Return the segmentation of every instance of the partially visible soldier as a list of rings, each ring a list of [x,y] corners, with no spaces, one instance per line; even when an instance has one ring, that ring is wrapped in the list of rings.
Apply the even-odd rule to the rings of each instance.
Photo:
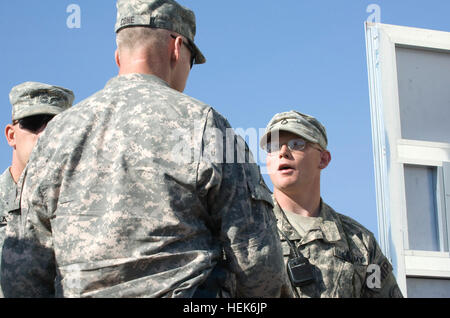
[[[67,109],[72,105],[74,98],[73,92],[64,88],[36,82],[25,82],[13,88],[10,93],[10,101],[12,105],[12,124],[8,124],[5,129],[5,133],[8,143],[12,148],[12,163],[10,167],[6,169],[0,177],[0,253],[6,236],[6,231],[8,223],[14,227],[18,227],[18,216],[20,215],[19,202],[15,200],[18,192],[17,183],[27,163],[31,153],[38,139],[44,130],[48,122],[56,115]],[[1,288],[0,289],[0,295],[2,295]]]
[[[225,163],[231,158],[252,156],[247,147],[239,154],[237,135],[231,137],[231,147],[226,147],[231,130],[227,120],[209,106],[182,93],[192,66],[206,61],[194,42],[195,17],[193,12],[172,0],[118,0],[116,60],[120,70],[119,75],[108,82],[105,88],[62,115],[57,122],[49,124],[45,135],[39,141],[28,166],[22,196],[23,236],[21,240],[27,259],[12,265],[2,274],[15,277],[16,282],[8,291],[8,297],[181,297],[205,296],[199,287],[204,284],[211,273],[224,258],[225,273],[232,273],[231,278],[217,275],[217,279],[227,283],[225,295],[239,297],[279,297],[284,280],[283,261],[270,194],[255,163]]]
[[[328,141],[325,128],[316,118],[294,111],[276,114],[269,123],[260,143],[262,148],[268,152],[267,166],[274,188],[274,211],[277,218],[281,242],[294,297],[402,297],[392,270],[391,264],[383,254],[372,233],[356,221],[335,211],[322,200],[320,192],[320,181],[321,171],[327,167],[331,159],[331,154],[327,149]]]

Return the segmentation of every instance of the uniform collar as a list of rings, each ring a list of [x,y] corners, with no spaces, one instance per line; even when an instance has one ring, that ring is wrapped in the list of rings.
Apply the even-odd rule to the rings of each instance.
[[[340,225],[340,221],[338,219],[336,214],[332,208],[325,203],[321,200],[321,206],[319,220],[320,218],[320,229],[324,235],[324,239],[329,242],[335,242],[341,240],[341,235],[339,229]]]
[[[106,87],[117,84],[121,83],[125,84],[129,84],[134,81],[137,82],[150,82],[158,84],[163,86],[170,87],[169,84],[160,78],[154,75],[149,74],[145,74],[133,73],[131,74],[119,75],[111,79],[107,82]]]
[[[315,222],[308,232],[305,237],[301,237],[297,232],[290,224],[283,212],[273,196],[274,206],[274,213],[277,218],[279,229],[291,240],[301,240],[302,244],[305,244],[315,240],[322,239],[327,242],[333,243],[341,240],[341,235],[339,229],[341,226],[336,214],[333,209],[321,200],[320,207],[320,213]]]

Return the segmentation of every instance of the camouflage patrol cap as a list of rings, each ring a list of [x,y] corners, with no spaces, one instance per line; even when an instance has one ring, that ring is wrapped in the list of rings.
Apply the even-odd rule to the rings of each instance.
[[[277,113],[271,120],[268,125],[263,136],[260,141],[260,146],[264,148],[271,134],[275,131],[285,131],[290,132],[299,136],[312,143],[319,144],[324,150],[327,149],[328,140],[325,127],[314,117],[295,111]]]
[[[26,82],[14,87],[11,91],[9,96],[12,107],[12,120],[15,121],[27,117],[44,114],[53,115],[57,115],[71,106],[74,100],[74,95],[71,90],[64,88],[36,82]]]
[[[173,0],[117,0],[117,21],[115,27],[116,34],[125,27],[141,26],[164,29],[173,31],[185,37],[193,48],[195,52],[194,64],[202,64],[206,62],[205,58],[194,42],[196,31],[196,20],[194,12],[187,8],[182,6]]]

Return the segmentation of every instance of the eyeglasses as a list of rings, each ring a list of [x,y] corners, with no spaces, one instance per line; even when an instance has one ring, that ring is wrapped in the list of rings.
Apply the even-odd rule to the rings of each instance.
[[[191,70],[194,64],[195,58],[196,56],[195,51],[191,44],[183,40],[182,42],[189,50],[191,54],[190,66]],[[174,39],[176,39],[178,37],[172,34],[170,36]]]
[[[315,147],[310,143],[303,139],[291,139],[286,143],[282,143],[274,141],[272,142],[268,142],[266,145],[265,150],[266,150],[268,154],[273,154],[279,152],[284,144],[286,144],[289,150],[292,151],[303,151],[306,147],[308,143],[312,146],[311,147],[321,152],[324,150]]]
[[[55,115],[35,115],[37,116],[32,116],[23,118],[13,122],[14,125],[19,124],[20,128],[26,130],[27,130],[35,134],[39,133],[48,123],[54,116]]]

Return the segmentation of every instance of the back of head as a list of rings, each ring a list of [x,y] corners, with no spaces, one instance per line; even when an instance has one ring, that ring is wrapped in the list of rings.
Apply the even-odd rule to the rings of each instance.
[[[163,35],[169,32],[174,32],[186,38],[195,51],[195,64],[201,64],[206,62],[205,58],[194,42],[196,31],[196,27],[195,14],[190,10],[180,5],[175,0],[117,0],[117,20],[115,28],[117,35],[119,50],[125,48],[132,49],[143,46],[160,47],[163,39]],[[166,32],[152,32],[152,30],[166,30]],[[151,30],[143,30],[145,28]]]
[[[158,56],[164,54],[164,52],[167,52],[168,42],[168,37],[167,30],[159,29],[153,29],[145,27],[134,27],[132,28],[126,28],[121,30],[117,35],[116,39],[117,45],[119,52],[126,50],[133,51],[143,49],[147,51],[151,50],[154,54]]]

